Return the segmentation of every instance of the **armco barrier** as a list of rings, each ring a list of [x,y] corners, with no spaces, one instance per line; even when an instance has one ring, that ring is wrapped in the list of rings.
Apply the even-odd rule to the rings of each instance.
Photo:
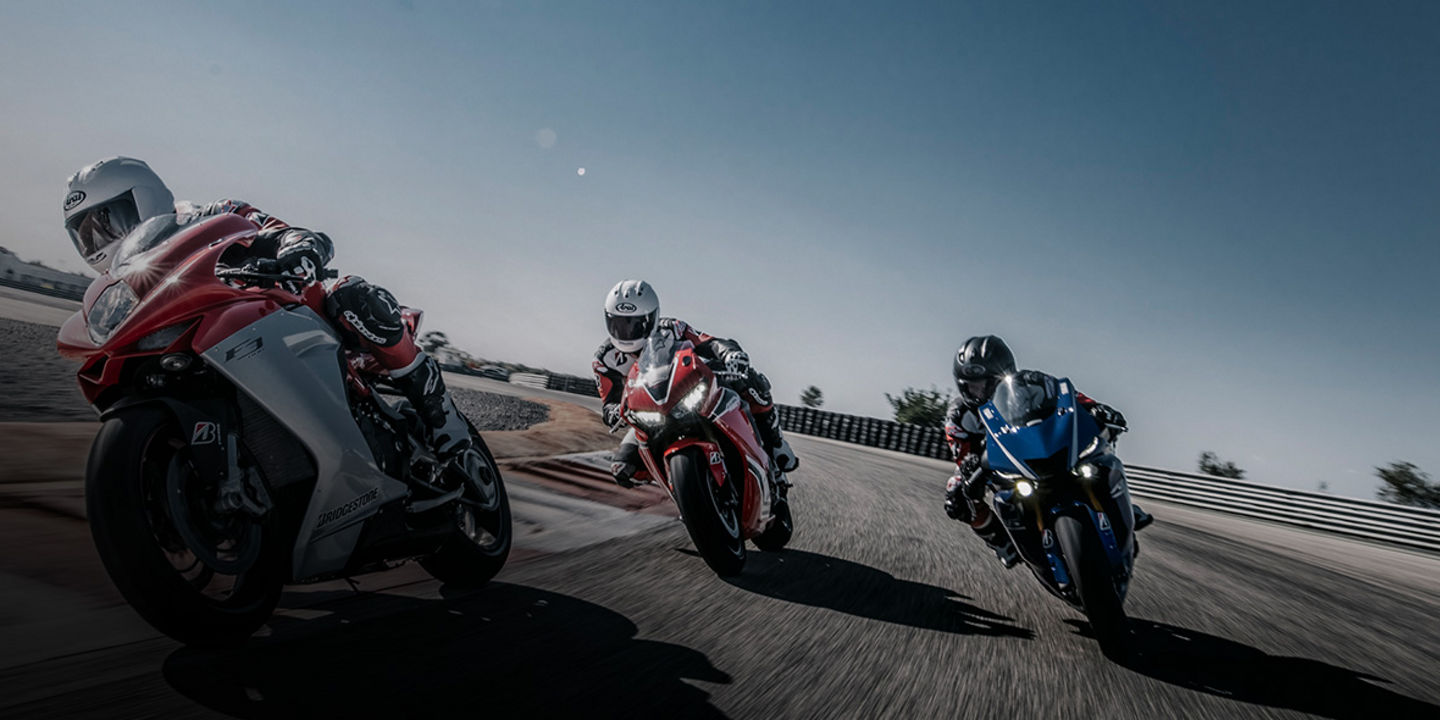
[[[1132,465],[1125,466],[1131,491],[1137,496],[1405,547],[1440,554],[1440,511],[1337,496],[1211,476]],[[951,459],[942,429],[905,424],[875,418],[838,414],[805,407],[776,405],[784,431],[940,459]],[[587,395],[595,393],[594,382],[575,382],[578,378],[551,375],[545,387]]]
[[[540,389],[547,389],[548,376],[543,374],[521,373],[512,373],[509,377],[509,383]]]
[[[1128,484],[1135,495],[1217,511],[1433,552],[1440,552],[1440,511],[1366,500],[1348,498],[1218,477],[1127,465]]]
[[[70,300],[83,300],[85,290],[71,288],[49,287],[0,278],[0,285],[16,288],[39,294]]]

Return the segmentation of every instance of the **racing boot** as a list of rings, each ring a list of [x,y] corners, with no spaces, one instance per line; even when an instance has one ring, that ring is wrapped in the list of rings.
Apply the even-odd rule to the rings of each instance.
[[[995,554],[1006,570],[1012,568],[1021,560],[1012,540],[1004,529],[999,518],[983,506],[977,506],[975,514],[976,518],[971,524],[974,531]]]
[[[761,439],[766,449],[771,453],[773,462],[778,472],[787,473],[798,468],[798,458],[793,451],[784,437],[780,427],[778,413],[773,409],[755,416]]]
[[[1154,516],[1144,511],[1140,506],[1132,504],[1132,509],[1134,520],[1134,531],[1138,531],[1152,524],[1154,520]]]
[[[421,418],[430,430],[430,447],[442,460],[451,458],[467,449],[471,443],[469,428],[466,421],[456,408],[443,380],[439,365],[422,351],[410,368],[392,372],[390,377],[392,382],[410,401]]]

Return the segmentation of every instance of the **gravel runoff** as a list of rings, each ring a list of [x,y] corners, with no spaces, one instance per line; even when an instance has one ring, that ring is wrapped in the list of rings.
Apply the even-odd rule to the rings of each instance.
[[[523,430],[549,419],[549,408],[542,404],[515,397],[466,389],[452,388],[451,392],[457,406],[480,431],[504,431]]]
[[[0,422],[13,421],[46,422],[97,420],[95,413],[85,401],[77,386],[75,375],[78,365],[59,356],[54,348],[57,328],[0,318]],[[457,405],[481,431],[522,430],[547,420],[550,412],[546,406],[514,397],[465,389],[453,389],[453,394]]]

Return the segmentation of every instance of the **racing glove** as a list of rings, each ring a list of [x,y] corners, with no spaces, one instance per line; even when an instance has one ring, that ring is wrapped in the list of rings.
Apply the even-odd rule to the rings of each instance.
[[[1102,426],[1107,426],[1112,425],[1124,429],[1128,428],[1127,422],[1124,416],[1117,410],[1106,405],[1098,403],[1091,408],[1091,413]]]
[[[276,256],[277,266],[281,272],[304,277],[310,282],[321,278],[321,271],[331,255],[332,244],[326,235],[302,229],[291,228],[284,230]]]
[[[727,372],[733,373],[739,375],[747,375],[751,367],[749,357],[745,352],[737,350],[729,353],[725,356],[724,360]]]
[[[620,427],[623,422],[619,403],[612,403],[604,406],[602,410],[602,420],[607,427],[612,431]]]

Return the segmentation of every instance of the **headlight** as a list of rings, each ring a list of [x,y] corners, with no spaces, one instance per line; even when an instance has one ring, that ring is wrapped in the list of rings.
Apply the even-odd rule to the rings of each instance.
[[[628,418],[632,424],[647,428],[652,428],[658,426],[664,422],[664,416],[662,413],[650,411],[634,411],[632,410],[628,412]]]
[[[129,285],[122,281],[116,283],[105,290],[96,301],[87,318],[87,329],[91,339],[97,344],[103,344],[118,326],[123,323],[138,302],[138,298]]]
[[[697,411],[705,398],[708,390],[707,382],[701,381],[680,401],[679,406],[691,412]]]
[[[1026,480],[1020,480],[1015,483],[1015,491],[1022,497],[1029,497],[1034,493],[1035,487],[1032,483]]]
[[[1076,466],[1073,473],[1085,479],[1092,479],[1096,477],[1098,473],[1098,469],[1094,464],[1084,463]]]

